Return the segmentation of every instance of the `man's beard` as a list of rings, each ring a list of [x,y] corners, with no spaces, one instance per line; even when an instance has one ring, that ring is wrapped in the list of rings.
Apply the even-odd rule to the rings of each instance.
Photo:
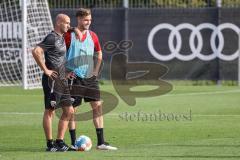
[[[83,26],[84,30],[88,30],[89,28],[89,26]]]

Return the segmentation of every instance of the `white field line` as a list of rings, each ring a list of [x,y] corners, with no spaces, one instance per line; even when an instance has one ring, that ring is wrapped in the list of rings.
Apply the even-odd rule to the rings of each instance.
[[[14,97],[21,96],[34,96],[39,97],[44,95],[42,94],[31,94],[27,95],[23,94],[0,94],[0,96],[16,96]]]
[[[39,113],[35,112],[37,113],[33,112],[0,112],[0,115],[43,115],[43,113]]]
[[[188,96],[203,95],[208,95],[217,94],[221,94],[236,93],[240,93],[240,89],[236,89],[238,90],[233,90],[219,91],[205,92],[197,92],[183,93],[177,93],[162,95],[163,96]]]
[[[220,94],[235,93],[240,93],[240,89],[235,89],[237,90],[233,90],[217,91],[201,92],[197,92],[181,93],[174,93],[162,95],[163,96],[188,96],[201,95],[205,95]],[[41,94],[33,94],[29,95],[17,94],[0,94],[0,96],[44,96]]]
[[[0,112],[0,115],[41,115],[42,117],[43,113],[33,112],[32,112]],[[236,115],[235,113],[235,115],[231,114],[227,115],[222,115],[212,114],[206,115],[198,114],[194,115],[193,113],[192,117],[240,117],[240,115]],[[123,114],[124,113],[126,112],[123,112],[118,114],[116,113],[111,113],[104,115],[107,116],[118,116]],[[133,113],[135,113],[134,111]],[[147,111],[146,113],[148,113]],[[151,113],[150,111],[149,113]]]

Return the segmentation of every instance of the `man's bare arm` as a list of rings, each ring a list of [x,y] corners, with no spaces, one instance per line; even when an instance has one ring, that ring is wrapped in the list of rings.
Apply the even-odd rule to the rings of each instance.
[[[98,75],[102,62],[102,51],[98,51],[97,54],[97,61],[96,66],[93,71],[93,75],[95,76],[99,76]]]
[[[38,46],[34,48],[32,52],[32,54],[36,62],[46,75],[51,78],[57,78],[58,75],[56,71],[50,70],[47,68],[44,62],[43,58],[44,52],[42,48]]]

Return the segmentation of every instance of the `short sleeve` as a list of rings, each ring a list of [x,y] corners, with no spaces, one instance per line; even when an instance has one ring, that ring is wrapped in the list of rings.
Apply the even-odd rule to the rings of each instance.
[[[91,31],[90,33],[92,37],[94,44],[94,51],[97,52],[101,51],[101,46],[99,42],[98,36],[96,35],[97,34]]]
[[[43,41],[38,44],[39,47],[40,45],[41,49],[42,47],[44,51],[45,51],[55,46],[55,39],[54,35],[50,34],[46,36]]]

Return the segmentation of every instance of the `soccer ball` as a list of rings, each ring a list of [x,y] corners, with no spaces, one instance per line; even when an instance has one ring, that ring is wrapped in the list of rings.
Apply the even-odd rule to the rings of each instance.
[[[75,145],[75,147],[77,151],[88,151],[90,150],[92,146],[92,142],[90,138],[84,135],[82,135],[76,140]]]

